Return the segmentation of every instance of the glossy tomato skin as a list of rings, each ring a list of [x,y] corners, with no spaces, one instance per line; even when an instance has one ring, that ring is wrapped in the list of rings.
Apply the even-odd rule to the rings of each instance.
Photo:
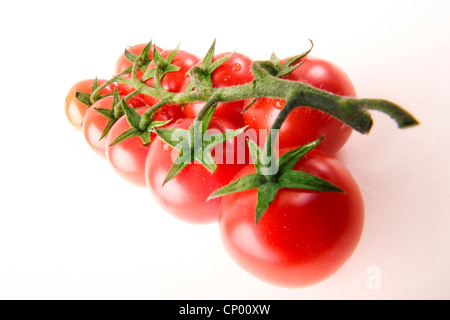
[[[240,53],[235,52],[233,56],[216,69],[211,76],[212,85],[215,88],[227,87],[240,85],[251,82],[254,78],[251,72],[251,66],[252,60],[248,57]],[[215,112],[215,116],[222,118],[228,119],[243,126],[244,124],[242,113],[245,101],[243,100],[224,103],[219,103]],[[204,102],[186,104],[184,110],[185,116],[194,118],[205,104]],[[223,57],[231,53],[222,53],[215,56],[212,61],[214,61]],[[183,86],[186,89],[190,81],[188,76]],[[196,65],[201,66],[202,60]]]
[[[106,148],[106,138],[100,140],[100,139],[108,121],[108,119],[99,113],[94,109],[98,108],[107,109],[111,109],[113,103],[114,97],[110,96],[97,101],[87,110],[85,118],[83,122],[82,128],[82,132],[86,141],[91,148],[98,154],[102,157],[106,158],[105,150]]]
[[[291,146],[299,146],[313,141],[325,134],[325,138],[317,148],[322,151],[332,155],[336,154],[345,144],[348,140],[353,130],[342,122],[326,113],[312,108],[298,107],[292,111],[282,126],[280,132],[279,149]],[[288,80],[303,82],[317,88],[342,96],[356,97],[356,91],[349,77],[337,66],[323,59],[308,56],[302,60],[303,64],[291,73],[283,78]],[[245,123],[255,130],[263,129],[268,131],[285,103],[283,100],[270,98],[261,98],[256,101],[244,114]]]
[[[277,286],[290,288],[310,286],[327,278],[337,271],[353,253],[361,237],[364,221],[364,209],[362,196],[358,186],[352,176],[342,164],[335,159],[317,150],[314,150],[298,162],[294,169],[310,173],[341,187],[346,193],[326,192],[316,192],[297,189],[281,189],[275,199],[257,225],[255,223],[256,190],[251,190],[233,194],[224,197],[221,204],[221,212],[219,218],[219,224],[222,241],[227,251],[236,263],[251,274],[263,281]],[[240,172],[236,178],[256,172],[250,164]]]
[[[228,184],[231,180],[245,165],[233,160],[234,163],[227,163],[226,154],[230,150],[235,154],[236,145],[235,140],[227,141],[223,148],[224,152],[216,152],[213,156],[217,164],[217,170],[211,174],[205,167],[197,163],[192,163],[185,167],[183,171],[163,186],[163,182],[179,152],[157,138],[152,142],[146,164],[146,180],[147,186],[157,201],[163,209],[181,221],[194,224],[205,224],[217,222],[219,210],[220,199],[206,200],[214,191]],[[228,129],[239,129],[234,123],[224,119],[216,118],[211,121],[210,128],[223,132]],[[177,121],[171,127],[186,129],[193,123],[193,119],[185,118]]]
[[[128,68],[132,66],[132,63],[126,58],[125,53],[122,53],[117,60],[115,68],[116,75],[121,73]],[[147,44],[138,44],[127,48],[127,52],[128,51],[137,55],[140,55]],[[122,95],[126,95],[134,91],[135,89],[124,84],[118,83],[117,86]],[[153,48],[160,52],[164,51],[160,47],[156,46],[153,46],[148,58],[153,59]],[[138,79],[141,79],[143,75],[143,71],[139,70],[138,69],[137,74]],[[131,73],[123,76],[124,77],[130,79],[131,77]]]
[[[108,161],[114,170],[118,174],[127,181],[136,186],[141,187],[146,187],[145,171],[145,167],[149,146],[143,146],[142,140],[138,137],[134,137],[123,141],[114,145],[110,146],[117,138],[121,134],[131,128],[126,117],[121,117],[112,127],[106,139],[106,156]],[[175,121],[184,116],[179,106],[168,105],[157,111],[152,121]],[[135,110],[141,115],[145,113],[150,108],[143,108]],[[156,134],[151,134],[152,141],[156,138]]]
[[[173,65],[180,67],[180,70],[166,73],[161,80],[161,84],[164,89],[170,92],[182,92],[182,86],[185,80],[186,76],[186,72],[200,60],[198,57],[188,52],[183,50],[179,50],[176,55],[172,62]],[[174,50],[165,50],[161,52],[161,56],[166,60],[173,51]],[[145,96],[148,104],[154,104],[158,101],[153,97],[149,96]],[[144,82],[148,85],[153,87],[154,79],[152,78]],[[153,61],[149,66],[147,70],[150,70],[156,66]]]
[[[71,87],[66,97],[65,102],[65,110],[66,116],[71,124],[77,129],[80,130],[86,113],[89,107],[81,102],[76,98],[76,93],[79,92],[88,93],[92,93],[92,89],[95,79],[87,79],[78,82]],[[109,85],[104,88],[99,94],[104,95],[112,94],[114,91],[114,85]],[[104,84],[107,80],[101,79],[98,80],[99,85]]]

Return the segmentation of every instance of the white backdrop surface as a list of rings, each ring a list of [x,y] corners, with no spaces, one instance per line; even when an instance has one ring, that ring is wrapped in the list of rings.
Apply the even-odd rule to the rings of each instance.
[[[3,3],[0,15],[1,96],[0,219],[0,299],[435,299],[450,298],[450,165],[450,126],[450,76],[450,1],[445,1],[284,1],[172,1],[86,1],[28,1]],[[161,211],[145,189],[137,189],[117,177],[108,165],[88,148],[81,136],[65,119],[63,107],[65,95],[72,84],[81,79],[112,76],[117,58],[126,46],[151,40],[168,50],[181,42],[181,48],[202,57],[217,38],[217,52],[237,50],[256,59],[268,59],[273,50],[281,58],[304,51],[310,38],[316,43],[312,54],[332,61],[341,66],[352,79],[360,97],[388,99],[397,102],[413,113],[421,122],[421,126],[402,131],[385,115],[372,112],[375,123],[371,133],[365,137],[355,133],[338,156],[359,182],[366,205],[365,229],[360,244],[354,254],[334,276],[312,287],[288,290],[268,285],[254,278],[236,266],[223,249],[216,225],[200,226],[186,225]],[[379,273],[380,287],[370,286],[373,270]]]

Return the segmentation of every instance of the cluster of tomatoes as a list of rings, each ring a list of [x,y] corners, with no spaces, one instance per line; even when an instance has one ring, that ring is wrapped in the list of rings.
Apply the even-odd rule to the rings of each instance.
[[[344,192],[320,192],[297,189],[280,189],[260,221],[255,224],[255,208],[258,195],[256,190],[248,190],[208,200],[212,193],[241,177],[256,173],[246,148],[243,160],[238,160],[238,137],[225,141],[220,147],[228,152],[211,152],[218,168],[212,173],[199,163],[191,162],[171,180],[164,184],[164,179],[171,168],[177,151],[151,132],[151,144],[145,146],[139,137],[133,137],[116,144],[111,143],[131,127],[125,114],[114,122],[107,135],[101,138],[109,120],[97,110],[113,109],[114,91],[124,98],[136,89],[120,83],[111,83],[99,93],[104,97],[89,106],[76,99],[77,92],[91,93],[95,80],[85,80],[74,85],[70,90],[65,103],[67,117],[73,125],[81,130],[88,145],[109,162],[112,168],[126,180],[137,186],[148,188],[159,204],[169,213],[184,221],[200,224],[218,222],[224,246],[235,261],[250,273],[267,282],[284,287],[300,287],[317,283],[334,273],[351,255],[360,239],[363,226],[363,201],[357,184],[345,167],[333,157],[346,142],[352,132],[351,128],[322,111],[303,107],[293,109],[281,127],[278,136],[279,155],[324,136],[323,140],[316,148],[300,159],[293,169],[309,173],[340,187]],[[264,143],[263,133],[267,134],[285,101],[268,97],[250,101],[243,100],[218,104],[208,128],[221,132],[242,128],[257,133],[254,137],[259,146]],[[299,81],[337,95],[355,96],[355,89],[346,74],[335,65],[322,59],[307,56],[300,61],[301,65],[282,79]],[[252,59],[236,51],[210,74],[213,88],[237,86],[252,82],[254,78],[251,69]],[[193,67],[202,65],[203,59],[179,49],[171,63],[178,67],[176,71],[168,72],[160,80],[162,87],[169,92],[185,92],[191,80],[186,72]],[[156,112],[153,121],[163,121],[165,128],[189,129],[205,102],[196,102],[183,105],[166,105]],[[158,102],[156,98],[138,93],[127,101],[128,105],[141,115]],[[118,59],[115,72],[119,75],[133,64],[123,53]],[[139,56],[146,45],[142,44],[126,49]],[[174,51],[154,47],[165,59]],[[153,86],[154,78],[144,81],[147,86]],[[222,58],[230,53],[214,55],[214,60]],[[141,79],[145,71],[137,70],[136,76]],[[99,86],[107,80],[98,80]],[[131,77],[130,73],[122,77]]]

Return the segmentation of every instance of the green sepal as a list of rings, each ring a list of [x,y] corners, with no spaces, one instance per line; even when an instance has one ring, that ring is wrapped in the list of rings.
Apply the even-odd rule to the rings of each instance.
[[[208,65],[210,65],[212,62],[215,54],[216,40],[215,38],[207,53],[203,59],[202,66],[205,67]]]
[[[262,154],[263,150],[252,140],[251,139],[247,139],[247,143],[252,160],[256,170],[260,175],[261,171],[262,164],[260,160],[260,155]]]
[[[142,132],[138,135],[139,137],[142,141],[143,142],[142,146],[147,147],[149,146],[152,140],[151,139],[151,135],[150,131],[145,131],[143,132]]]
[[[244,176],[236,180],[224,187],[215,191],[215,192],[208,197],[208,200],[212,199],[226,195],[238,192],[256,189],[262,186],[266,181],[262,175],[258,174],[253,174]]]
[[[220,66],[234,55],[234,52],[214,61],[213,61],[215,53],[216,40],[214,40],[213,43],[205,56],[202,61],[202,65],[193,67],[186,73],[192,78],[196,77],[198,81],[191,80],[185,92],[191,92],[195,87],[197,83],[201,83],[203,85],[207,87],[212,88],[212,81],[211,77],[213,72]]]
[[[345,193],[345,191],[338,187],[323,179],[319,178],[315,176],[301,171],[291,170],[284,173],[279,177],[278,182],[280,188],[288,188],[303,189],[315,191],[325,191]]]
[[[206,152],[202,152],[202,150],[196,150],[195,154],[194,155],[194,159],[201,159],[201,165],[203,165],[211,174],[215,172],[217,169],[217,165],[214,160],[211,153],[207,151]]]
[[[247,126],[234,130],[229,131],[225,132],[211,135],[208,136],[214,138],[213,142],[212,142],[208,144],[208,148],[211,148],[221,144],[228,140],[230,140],[238,136],[245,131],[248,127],[249,126]]]
[[[279,168],[280,172],[286,172],[292,170],[298,161],[304,156],[312,150],[322,141],[324,137],[322,135],[322,137],[312,142],[290,151],[282,155],[279,159]]]
[[[166,143],[172,147],[180,151],[186,148],[190,148],[191,142],[191,135],[187,130],[178,128],[163,128],[161,129],[156,129],[155,131],[159,138]]]
[[[131,128],[129,129],[118,136],[110,145],[111,146],[118,144],[126,140],[134,137],[139,136],[140,133],[139,130],[138,130],[134,128]]]
[[[91,107],[92,103],[90,99],[91,98],[91,94],[86,93],[82,92],[76,92],[76,96],[77,100],[84,104]]]
[[[296,64],[296,63],[307,56],[312,50],[314,45],[312,41],[310,40],[311,44],[310,48],[304,52],[291,58],[285,62],[285,63],[280,66],[278,72],[276,76],[281,78],[282,77],[289,74],[299,67],[302,63],[303,62]]]
[[[274,65],[277,68],[281,68],[281,61],[275,53],[273,52],[270,58],[270,60]]]
[[[130,61],[128,62],[134,63],[136,59],[139,56],[135,54],[125,49],[125,50],[124,54],[127,59],[128,60]],[[130,71],[131,73],[131,70]]]
[[[311,40],[311,47],[304,52],[291,58],[282,64],[281,60],[277,57],[275,53],[272,53],[270,60],[261,62],[264,66],[264,67],[271,75],[275,77],[280,78],[289,74],[299,67],[302,63],[295,64],[299,61],[304,58],[310,53],[313,48],[313,44]]]
[[[172,65],[167,66],[162,73],[162,75],[160,75],[159,80],[161,80],[164,75],[170,72],[175,72],[180,70],[182,68],[177,66],[170,64]],[[144,82],[152,78],[154,78],[155,74],[155,69],[150,69],[152,70],[147,71],[142,78],[143,83]]]
[[[131,127],[130,129],[120,135],[112,144],[113,145],[134,137],[140,137],[143,142],[143,146],[148,146],[151,142],[151,136],[150,132],[154,129],[165,125],[171,122],[172,119],[165,121],[152,121],[154,115],[151,115],[147,121],[143,123],[142,116],[132,108],[123,100],[123,110]]]
[[[123,71],[119,74],[116,76],[121,76],[132,73],[133,67],[131,66],[129,67]]]
[[[204,115],[201,121],[201,126],[202,134],[206,132],[208,128],[214,114],[216,109],[216,105],[207,110],[207,111]],[[199,122],[198,120],[197,123]]]
[[[161,80],[166,73],[180,71],[181,67],[171,64],[179,50],[179,44],[170,54],[165,60],[158,50],[154,49],[153,54],[153,60],[155,64],[155,67],[147,71],[143,70],[144,74],[141,81],[144,82],[150,79],[155,77],[155,68],[160,68],[159,80]]]
[[[221,58],[216,60],[209,65],[208,69],[211,73],[217,69],[220,66],[232,57],[235,53],[236,52],[233,52]]]
[[[103,116],[107,118],[111,118],[113,115],[113,111],[111,109],[103,108],[95,108],[96,111]]]
[[[124,102],[122,106],[128,122],[132,128],[139,129],[139,127],[141,119],[141,115],[140,115],[132,108],[125,102]]]
[[[259,99],[257,98],[253,98],[255,99],[251,99],[253,100],[245,107],[241,113],[242,114],[244,114],[255,102]]]
[[[281,187],[278,183],[271,182],[267,182],[258,188],[257,198],[257,202],[255,212],[255,224],[257,224],[267,210],[270,205],[274,200],[277,194]]]
[[[168,173],[163,182],[163,186],[171,180],[175,178],[178,174],[182,172],[182,171],[187,165],[193,161],[191,158],[186,158],[186,157],[183,153],[183,151],[181,151],[178,157],[177,157]]]
[[[278,164],[276,160],[273,155],[268,155],[265,149],[260,148],[253,140],[247,138],[247,142],[249,149],[251,157],[252,157],[253,163],[257,172],[262,175],[271,175],[275,174],[273,172],[274,168],[270,164],[274,163],[278,169]]]
[[[152,41],[150,41],[144,48],[141,53],[139,57],[142,59],[143,63],[143,64],[140,69],[142,72],[146,72],[145,71],[150,63],[151,63],[152,59],[151,60],[150,55],[152,48]],[[157,51],[155,47],[153,51]]]
[[[107,118],[108,118],[107,124],[106,125],[99,140],[101,140],[105,138],[117,120],[117,119],[114,118],[114,111],[110,109],[104,108],[95,108],[96,111],[103,116]]]
[[[165,121],[152,121],[151,124],[151,129],[152,129],[164,126],[172,122],[173,120],[173,118],[170,119]]]
[[[112,109],[100,108],[95,108],[95,110],[103,116],[109,119],[104,129],[100,138],[100,140],[104,139],[108,134],[112,127],[120,117],[124,114],[123,109],[123,105],[127,105],[126,104],[122,99],[121,101],[120,95],[117,89],[118,88],[115,88],[113,101],[112,104]]]
[[[99,140],[101,140],[105,138],[108,134],[111,129],[115,123],[116,121],[116,119],[112,118],[110,118],[107,123],[101,136]]]
[[[91,101],[92,93],[94,93],[99,87],[99,85],[98,78],[95,78],[93,85],[91,89],[91,93],[86,93],[77,91],[75,95],[76,99],[82,103],[88,106],[88,107],[92,106],[93,102]],[[98,99],[101,99],[105,97],[110,96],[110,94],[106,95],[100,95],[99,94]]]
[[[212,148],[224,142],[237,136],[245,131],[246,127],[224,133],[212,134],[208,134],[208,128],[216,107],[210,107],[205,113],[201,121],[196,119],[188,130],[177,128],[171,128],[157,129],[156,132],[160,139],[180,152],[166,178],[164,184],[171,180],[185,168],[191,162],[196,161],[205,167],[209,172],[214,173],[217,168],[217,164],[215,163],[211,153]]]

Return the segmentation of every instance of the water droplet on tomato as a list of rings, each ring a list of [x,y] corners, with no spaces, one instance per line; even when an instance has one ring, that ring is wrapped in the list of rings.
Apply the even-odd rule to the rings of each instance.
[[[168,145],[164,143],[162,147],[164,151],[169,151],[169,145]]]
[[[280,109],[282,109],[284,107],[285,103],[284,101],[280,100],[275,100],[273,104],[275,108]]]
[[[231,76],[229,75],[228,75],[224,77],[223,80],[225,82],[227,82],[231,80]]]
[[[238,71],[242,70],[242,65],[240,63],[236,63],[232,65],[232,70],[234,71]]]

